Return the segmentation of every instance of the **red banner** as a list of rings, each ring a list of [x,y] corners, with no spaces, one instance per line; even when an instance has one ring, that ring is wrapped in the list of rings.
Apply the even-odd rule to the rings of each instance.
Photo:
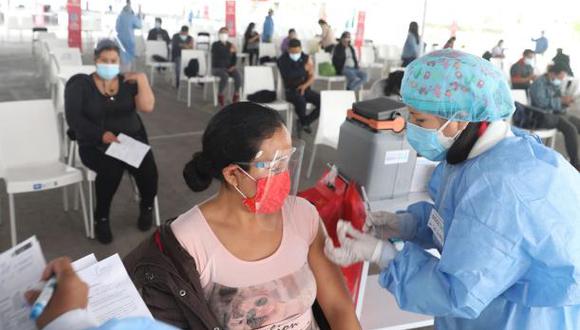
[[[68,43],[69,47],[82,49],[82,40],[81,9],[81,5],[80,0],[68,0],[67,8],[68,10]]]
[[[359,11],[358,14],[357,27],[355,41],[355,47],[360,50],[364,42],[364,37],[365,17],[365,12],[363,11]]]
[[[226,27],[228,28],[230,37],[235,37],[236,35],[236,5],[235,0],[228,0],[225,2],[226,8],[226,18],[225,16]]]

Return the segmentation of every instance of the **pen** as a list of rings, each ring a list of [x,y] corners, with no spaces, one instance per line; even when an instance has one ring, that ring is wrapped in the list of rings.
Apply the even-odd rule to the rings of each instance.
[[[44,285],[42,290],[37,298],[34,303],[30,315],[30,319],[35,320],[43,313],[44,309],[52,297],[56,286],[56,276],[51,276]]]

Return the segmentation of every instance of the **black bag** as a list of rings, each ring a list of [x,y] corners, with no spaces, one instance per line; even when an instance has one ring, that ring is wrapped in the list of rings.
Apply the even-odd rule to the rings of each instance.
[[[547,112],[541,109],[534,107],[525,105],[515,101],[516,110],[512,118],[512,123],[517,127],[529,130],[546,129],[551,129],[556,128],[559,120],[559,115]]]
[[[159,55],[152,55],[152,60],[155,62],[169,62],[168,59]]]
[[[199,63],[197,59],[191,59],[188,64],[186,68],[184,68],[184,73],[188,78],[197,77],[199,73]]]
[[[274,57],[266,56],[264,56],[259,58],[259,62],[261,65],[267,63],[276,62],[276,58]]]
[[[247,99],[252,102],[259,103],[270,103],[275,101],[276,99],[276,93],[273,91],[265,90],[261,90],[247,96]]]

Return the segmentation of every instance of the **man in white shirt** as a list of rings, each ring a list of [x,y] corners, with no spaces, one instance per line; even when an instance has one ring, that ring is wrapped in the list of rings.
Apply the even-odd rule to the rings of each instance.
[[[39,330],[60,330],[64,329],[71,330],[98,329],[104,330],[125,329],[168,330],[172,330],[177,329],[173,327],[146,317],[138,317],[122,319],[112,319],[100,325],[86,308],[88,304],[88,286],[77,275],[73,269],[69,258],[65,257],[61,257],[50,262],[45,269],[42,275],[42,280],[48,280],[51,276],[55,276],[57,280],[56,288],[52,297],[41,315],[37,318],[36,323]],[[26,298],[31,305],[39,295],[39,291],[27,291]]]

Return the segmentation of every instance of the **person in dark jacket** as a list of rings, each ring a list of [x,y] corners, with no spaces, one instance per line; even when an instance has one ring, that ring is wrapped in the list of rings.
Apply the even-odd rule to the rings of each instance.
[[[72,77],[68,82],[65,89],[65,110],[67,122],[78,142],[80,157],[84,165],[96,173],[95,186],[96,190],[95,229],[96,238],[102,243],[106,244],[111,242],[113,238],[110,227],[109,216],[111,202],[126,170],[135,178],[140,194],[140,214],[138,220],[138,228],[143,231],[149,230],[152,224],[153,205],[157,190],[158,173],[152,150],[148,151],[140,166],[136,168],[104,153],[111,143],[119,143],[117,136],[122,133],[148,145],[147,133],[137,112],[153,112],[155,99],[145,73],[131,73],[119,74],[119,48],[115,42],[109,39],[105,39],[99,42],[95,50],[96,72],[90,75],[79,74]]]
[[[197,329],[316,329],[312,308],[317,300],[332,329],[360,329],[351,299],[339,269],[326,258],[323,249],[327,237],[317,211],[308,201],[295,196],[289,196],[291,181],[289,172],[294,150],[291,138],[278,111],[250,102],[240,102],[225,107],[212,117],[202,137],[202,147],[184,167],[183,176],[186,183],[194,192],[206,191],[216,180],[220,187],[217,194],[186,212],[165,226],[126,257],[124,264],[147,305],[156,319],[182,328]]]
[[[568,76],[573,77],[573,72],[570,66],[570,57],[567,55],[563,53],[563,49],[558,47],[556,56],[552,59],[553,63],[556,64],[560,65],[566,68],[566,73],[567,71]]]
[[[189,34],[189,27],[185,25],[181,27],[180,32],[173,35],[171,42],[171,46],[172,60],[175,64],[176,82],[176,87],[179,87],[180,74],[182,69],[181,66],[181,53],[182,49],[193,49],[194,45],[194,39]]]
[[[241,75],[236,67],[237,57],[237,49],[232,43],[228,41],[228,33],[229,31],[227,27],[222,27],[218,33],[218,40],[213,43],[211,48],[212,66],[212,74],[220,78],[219,84],[218,99],[219,105],[223,107],[225,102],[224,93],[229,77],[233,77],[235,90],[233,96],[232,103],[238,102],[240,97],[239,92],[241,87],[242,81]]]
[[[166,30],[162,28],[162,20],[160,17],[156,17],[158,18],[155,18],[155,27],[149,31],[148,35],[147,40],[160,40],[165,41],[168,46],[171,42],[171,40]]]
[[[360,69],[355,50],[354,49],[351,44],[351,34],[348,32],[344,32],[341,36],[340,43],[335,46],[333,51],[332,62],[336,70],[337,74],[346,76],[347,82],[347,89],[349,90],[358,91],[368,80],[368,74]]]
[[[278,58],[277,65],[280,71],[284,85],[286,97],[287,101],[293,104],[295,112],[298,117],[298,133],[305,132],[311,135],[312,131],[310,126],[314,121],[318,119],[320,112],[320,94],[310,88],[314,82],[314,66],[311,58],[303,52],[300,40],[296,39],[289,40],[288,51]],[[310,114],[306,114],[306,107],[308,102],[312,104],[316,107]]]

